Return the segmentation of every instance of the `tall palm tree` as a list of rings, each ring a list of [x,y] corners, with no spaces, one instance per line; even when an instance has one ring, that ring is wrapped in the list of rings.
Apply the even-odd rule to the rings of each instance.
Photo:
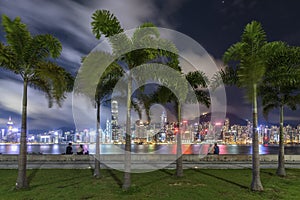
[[[131,159],[131,112],[132,102],[131,98],[132,90],[132,83],[136,77],[133,77],[131,70],[140,65],[154,60],[158,56],[162,53],[166,53],[164,51],[160,51],[155,48],[159,42],[164,44],[164,40],[159,40],[159,33],[152,23],[145,23],[136,29],[130,39],[123,31],[117,18],[107,10],[98,10],[93,13],[92,18],[93,20],[91,24],[93,32],[98,40],[103,35],[107,37],[112,47],[114,55],[117,55],[119,61],[125,63],[126,63],[126,68],[122,68],[127,77],[127,101],[126,124],[125,149],[125,165],[124,182],[122,187],[126,190],[130,187],[131,183],[130,173],[131,169],[130,161]],[[127,49],[132,50],[126,52]],[[145,49],[145,46],[150,47]],[[176,63],[171,61],[170,63]],[[149,48],[152,46],[153,48]]]
[[[100,51],[96,51],[91,53],[87,56],[82,58],[82,65],[78,74],[77,73],[76,81],[74,87],[74,92],[78,94],[83,94],[87,96],[92,102],[95,106],[96,110],[96,147],[95,158],[94,175],[96,178],[100,178],[100,133],[101,111],[101,106],[111,101],[111,95],[116,84],[120,78],[123,74],[123,72],[115,61],[113,56],[106,52]],[[98,77],[100,73],[102,76]]]
[[[182,148],[182,131],[181,127],[182,121],[182,103],[200,103],[204,105],[208,108],[210,105],[210,99],[209,94],[207,90],[209,83],[207,76],[201,71],[194,71],[186,74],[182,74],[182,78],[184,78],[191,87],[187,87],[187,90],[183,89],[185,88],[179,89],[175,86],[174,88],[170,88],[180,92],[181,96],[176,96],[173,91],[168,88],[164,86],[160,86],[156,92],[152,95],[154,100],[150,103],[154,104],[157,103],[162,103],[173,102],[175,110],[177,114],[177,121],[176,125],[178,129],[178,133],[176,135],[176,141],[177,146],[176,150],[176,177],[183,177],[183,171]],[[174,84],[177,85],[179,84]]]
[[[3,15],[2,22],[6,35],[7,45],[1,44],[0,66],[19,75],[23,81],[22,119],[20,145],[20,151],[18,159],[18,175],[16,183],[16,187],[17,189],[30,187],[26,176],[27,152],[27,92],[28,86],[32,86],[35,88],[45,92],[49,102],[49,107],[51,107],[55,101],[61,107],[61,102],[65,97],[65,93],[72,90],[73,81],[73,77],[62,68],[55,63],[50,61],[49,59],[59,57],[62,47],[59,41],[50,34],[32,36],[28,30],[26,25],[22,23],[20,18],[18,17],[11,21],[6,15]]]
[[[210,99],[209,94],[206,90],[209,84],[209,82],[207,76],[201,71],[195,71],[187,73],[184,77],[186,77],[185,78],[191,86],[187,92],[185,102],[190,103],[200,103],[204,105],[208,108],[210,105]],[[176,101],[175,104],[177,108],[178,128],[178,134],[176,135],[177,143],[177,150],[176,171],[176,176],[178,177],[182,177],[183,175],[183,170],[182,149],[182,135],[183,133],[181,127],[182,121],[181,123],[182,119],[181,113],[182,105],[180,101]],[[193,96],[194,93],[197,99],[191,98],[189,98]]]
[[[286,176],[285,166],[284,151],[284,135],[283,131],[284,117],[284,107],[286,106],[290,108],[291,110],[295,110],[298,103],[300,103],[300,95],[299,91],[300,85],[300,51],[299,47],[292,47],[282,42],[271,42],[265,46],[265,54],[267,66],[267,72],[264,77],[263,83],[260,87],[260,95],[262,96],[263,108],[263,112],[266,119],[270,110],[279,109],[280,115],[279,122],[280,126],[279,133],[279,142],[278,161],[277,176]]]
[[[229,48],[226,51],[223,56],[223,60],[225,64],[231,64],[226,67],[233,69],[231,70],[224,70],[228,72],[236,71],[236,73],[230,73],[233,74],[237,74],[235,80],[238,86],[246,89],[247,96],[252,104],[253,117],[252,148],[252,177],[251,190],[256,191],[262,191],[263,189],[260,178],[259,146],[258,140],[257,121],[257,89],[265,73],[265,61],[263,55],[263,48],[266,44],[266,35],[260,23],[255,21],[250,22],[252,23],[247,24],[241,37],[241,41],[234,44]]]
[[[98,178],[100,177],[100,139],[99,135],[100,125],[101,119],[100,121],[101,115],[101,105],[111,100],[111,94],[115,85],[116,85],[119,79],[122,75],[122,71],[120,69],[116,64],[117,63],[113,63],[107,68],[108,73],[105,73],[100,79],[96,89],[95,99],[95,103],[97,110],[96,115],[97,115],[96,146],[96,154],[97,156],[95,160],[94,176]]]

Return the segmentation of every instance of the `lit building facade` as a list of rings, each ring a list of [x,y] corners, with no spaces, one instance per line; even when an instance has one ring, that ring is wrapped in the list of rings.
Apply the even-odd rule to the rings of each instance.
[[[111,118],[112,116],[111,123],[111,130],[112,140],[114,141],[118,141],[120,138],[118,122],[118,102],[115,100],[114,99],[111,103]]]
[[[18,140],[18,129],[14,128],[14,124],[11,117],[9,117],[9,119],[7,123],[7,129],[5,139],[9,142],[17,142]]]

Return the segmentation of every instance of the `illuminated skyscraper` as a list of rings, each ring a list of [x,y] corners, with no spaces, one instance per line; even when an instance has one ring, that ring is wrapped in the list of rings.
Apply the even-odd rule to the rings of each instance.
[[[12,120],[11,117],[9,117],[9,121],[7,123],[7,133],[11,133],[13,128],[13,124],[14,125]]]
[[[118,118],[118,102],[115,100],[114,99],[111,103],[111,116],[112,114],[111,124],[112,140],[116,141],[120,139],[119,137],[119,133]]]
[[[159,133],[161,134],[159,136],[161,141],[165,141],[166,139],[166,128],[167,120],[167,116],[165,112],[166,111],[163,111],[161,117],[161,129]]]
[[[230,118],[226,118],[224,122],[224,127],[223,127],[225,132],[229,131],[230,122],[229,119]]]
[[[224,139],[225,139],[228,134],[229,130],[229,124],[230,126],[229,119],[230,118],[226,118],[224,122],[224,124],[222,128],[221,134],[221,138]]]
[[[106,130],[105,128],[103,139],[104,137],[104,142],[107,143],[111,142],[112,136],[112,127],[111,123],[107,118],[106,125]]]
[[[11,118],[12,117],[9,117],[9,121],[7,123],[7,131],[6,135],[7,141],[12,142],[16,142],[17,140],[17,131],[15,131],[13,125],[14,127],[14,124]]]
[[[167,116],[165,112],[163,110],[161,117],[161,129],[164,129],[167,122]]]

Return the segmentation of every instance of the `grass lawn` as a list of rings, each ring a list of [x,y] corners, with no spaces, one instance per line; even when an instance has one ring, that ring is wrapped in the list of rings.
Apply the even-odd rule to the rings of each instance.
[[[92,175],[94,171],[86,169],[48,169],[39,169],[35,170],[28,170],[28,175],[30,183],[30,189],[15,191],[14,186],[17,175],[17,170],[0,170],[0,199],[73,199],[101,199],[105,200],[114,199],[134,199],[138,200],[145,199],[170,199],[187,200],[192,199],[196,200],[201,199],[240,199],[244,200],[249,199],[290,199],[300,199],[300,169],[287,169],[287,178],[280,178],[275,175],[275,169],[261,169],[261,178],[264,188],[264,192],[252,192],[248,189],[251,182],[251,170],[247,169],[240,170],[236,169],[221,170],[219,169],[189,169],[184,171],[184,177],[178,178],[173,176],[175,171],[164,169],[148,173],[132,174],[132,186],[129,191],[122,191],[121,187],[123,179],[123,173],[115,170],[101,170],[102,175],[102,179],[95,179]]]

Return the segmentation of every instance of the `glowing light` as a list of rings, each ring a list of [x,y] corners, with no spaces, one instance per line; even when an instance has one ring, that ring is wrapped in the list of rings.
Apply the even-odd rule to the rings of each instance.
[[[216,122],[215,125],[218,126],[222,125],[222,123],[220,122]]]
[[[19,131],[18,128],[12,128],[12,132],[18,132]]]

